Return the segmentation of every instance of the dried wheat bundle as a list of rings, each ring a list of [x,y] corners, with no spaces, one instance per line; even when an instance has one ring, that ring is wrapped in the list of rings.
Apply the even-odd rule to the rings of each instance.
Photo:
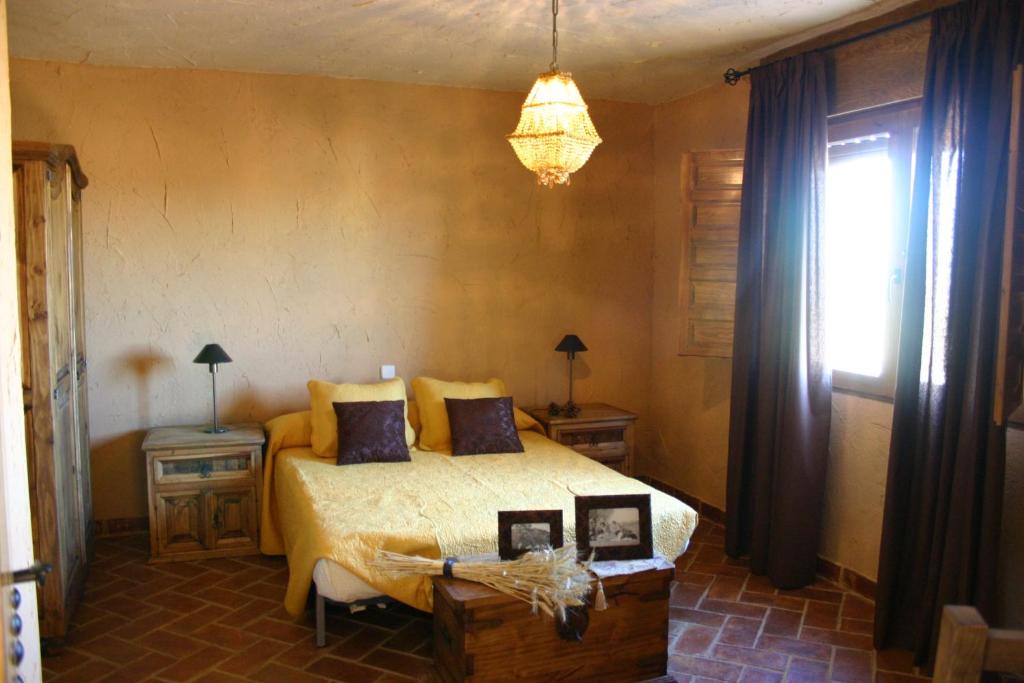
[[[564,620],[566,608],[582,606],[589,591],[591,578],[586,566],[576,562],[576,547],[568,546],[555,550],[549,549],[527,552],[518,559],[509,561],[463,561],[432,559],[383,551],[379,552],[372,565],[386,572],[423,575],[444,575],[480,583],[530,604],[535,612],[540,610],[549,615]]]

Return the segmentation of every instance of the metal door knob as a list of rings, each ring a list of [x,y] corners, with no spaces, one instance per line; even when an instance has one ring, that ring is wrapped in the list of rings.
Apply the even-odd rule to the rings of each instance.
[[[29,567],[19,570],[13,571],[13,576],[12,583],[20,583],[30,581],[34,581],[40,586],[44,585],[47,574],[52,570],[52,565],[48,563],[42,562],[37,560]]]
[[[12,660],[16,666],[20,665],[24,658],[25,652],[24,647],[20,640],[16,640],[12,647]]]
[[[22,633],[23,623],[21,617],[17,614],[14,614],[11,619],[11,631],[14,636],[18,636]]]

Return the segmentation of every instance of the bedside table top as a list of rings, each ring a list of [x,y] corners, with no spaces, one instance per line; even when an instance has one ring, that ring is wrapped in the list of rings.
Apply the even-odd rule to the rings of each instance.
[[[636,419],[637,415],[628,411],[603,403],[579,404],[580,412],[576,417],[568,417],[564,415],[554,416],[549,416],[547,407],[541,407],[530,409],[529,414],[544,425],[551,425],[570,424],[584,422],[609,422]]]
[[[259,422],[230,425],[227,432],[217,434],[204,432],[210,425],[160,427],[149,430],[142,445],[144,451],[174,448],[194,448],[236,446],[248,446],[263,445],[265,438],[263,426]]]

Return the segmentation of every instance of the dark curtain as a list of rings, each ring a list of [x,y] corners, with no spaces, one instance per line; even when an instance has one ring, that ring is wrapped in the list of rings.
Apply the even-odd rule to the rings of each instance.
[[[727,551],[731,556],[750,555],[752,572],[767,575],[777,586],[789,588],[811,584],[815,577],[829,433],[831,377],[825,363],[823,273],[824,188],[827,153],[827,105],[825,60],[819,53],[808,53],[761,67],[752,72],[740,225],[732,383],[726,517]]]
[[[933,14],[913,191],[899,361],[879,569],[875,627],[875,646],[905,648],[914,651],[917,664],[932,665],[943,604],[974,604],[991,620],[1004,479],[1006,429],[993,425],[993,398],[1007,173],[1012,73],[1021,41],[1022,2],[987,0],[954,5]]]

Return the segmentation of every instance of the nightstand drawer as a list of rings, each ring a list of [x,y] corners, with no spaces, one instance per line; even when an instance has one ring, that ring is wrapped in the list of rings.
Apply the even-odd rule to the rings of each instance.
[[[602,427],[597,427],[590,429],[583,429],[575,428],[570,431],[558,431],[558,442],[578,450],[578,447],[594,448],[617,447],[625,448],[625,427],[612,428]]]
[[[554,441],[570,448],[627,476],[633,476],[635,429],[636,415],[606,404],[595,403],[579,405],[579,412],[570,417],[566,415],[551,415],[547,408],[535,408],[529,412],[545,429],[547,436]]]
[[[623,442],[615,442],[613,443],[605,443],[593,445],[585,444],[571,445],[572,449],[588,457],[602,462],[614,460],[622,460],[628,455],[628,446]]]
[[[629,475],[628,466],[628,449],[624,445],[620,448],[610,448],[606,449],[585,447],[578,446],[573,449],[589,458],[623,474]]]
[[[156,455],[153,460],[153,468],[154,482],[158,485],[194,483],[203,483],[227,479],[233,480],[244,479],[252,479],[254,475],[254,465],[251,450],[231,450],[217,453],[206,452],[198,454]]]

